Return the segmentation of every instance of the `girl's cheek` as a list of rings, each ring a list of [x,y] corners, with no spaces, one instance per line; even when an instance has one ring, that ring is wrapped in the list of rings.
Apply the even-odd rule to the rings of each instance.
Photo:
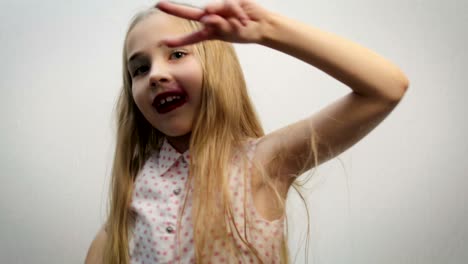
[[[140,100],[141,94],[140,89],[138,89],[138,87],[134,85],[132,85],[132,95],[135,102],[136,103],[138,104]]]

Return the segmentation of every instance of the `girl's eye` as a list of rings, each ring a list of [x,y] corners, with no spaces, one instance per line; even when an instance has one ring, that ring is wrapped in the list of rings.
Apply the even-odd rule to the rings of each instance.
[[[149,67],[147,66],[141,66],[139,67],[138,67],[134,70],[133,75],[134,76],[136,76],[140,74],[144,73],[149,70]]]
[[[187,55],[185,52],[180,51],[176,51],[171,54],[171,59],[179,59]]]

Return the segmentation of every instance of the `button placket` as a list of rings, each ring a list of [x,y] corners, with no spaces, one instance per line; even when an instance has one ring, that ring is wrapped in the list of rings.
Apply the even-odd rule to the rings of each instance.
[[[173,193],[175,195],[179,195],[181,192],[181,188],[180,187],[175,189],[174,188]]]
[[[167,226],[166,229],[167,233],[173,234],[172,233],[174,232],[174,228],[171,226]]]

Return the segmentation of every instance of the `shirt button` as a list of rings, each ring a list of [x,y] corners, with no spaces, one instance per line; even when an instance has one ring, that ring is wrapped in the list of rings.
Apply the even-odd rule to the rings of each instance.
[[[173,190],[173,194],[178,195],[181,193],[181,188],[178,188]]]
[[[169,225],[166,229],[167,232],[169,233],[173,233],[174,232],[174,228],[170,226]]]

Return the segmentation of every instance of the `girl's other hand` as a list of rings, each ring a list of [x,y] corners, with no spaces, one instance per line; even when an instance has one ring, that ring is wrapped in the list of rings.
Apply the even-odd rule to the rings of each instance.
[[[204,25],[201,30],[176,38],[164,40],[167,46],[172,47],[188,45],[207,40],[217,39],[230,42],[243,43],[260,43],[264,35],[264,32],[267,26],[267,20],[270,15],[269,12],[251,0],[225,0],[221,2],[216,2],[209,4],[203,9],[172,3],[168,1],[162,1],[157,4],[156,7],[169,14],[183,18],[198,21]]]

